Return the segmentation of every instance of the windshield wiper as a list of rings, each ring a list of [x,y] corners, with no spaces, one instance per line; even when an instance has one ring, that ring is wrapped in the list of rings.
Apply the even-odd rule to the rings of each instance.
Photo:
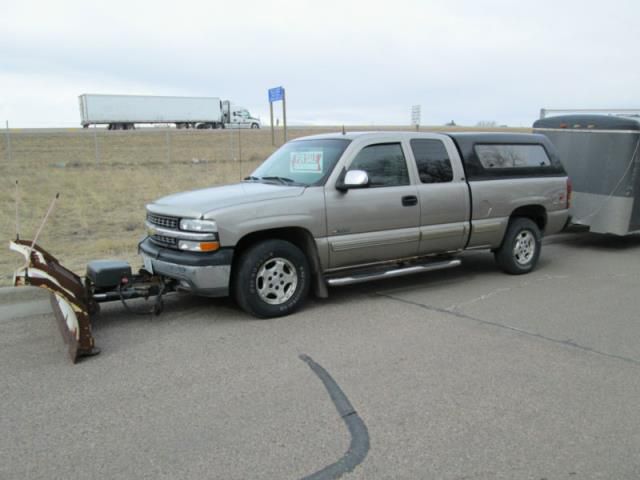
[[[260,178],[260,180],[275,181],[277,181],[281,183],[286,185],[293,184],[298,184],[300,183],[292,179],[286,177],[276,176],[265,176]]]
[[[286,177],[276,176],[266,176],[262,177],[254,176],[248,176],[243,179],[243,181],[259,182],[260,181],[274,182],[274,181],[284,185],[298,185],[302,186],[306,184],[304,184],[296,181],[292,179]]]

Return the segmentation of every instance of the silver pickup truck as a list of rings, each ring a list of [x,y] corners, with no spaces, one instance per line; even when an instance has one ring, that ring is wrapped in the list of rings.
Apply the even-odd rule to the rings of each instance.
[[[542,235],[557,233],[567,224],[571,185],[552,144],[542,135],[502,133],[437,133],[373,132],[319,135],[297,139],[282,146],[241,183],[170,195],[147,205],[146,225],[149,236],[138,245],[147,270],[175,280],[178,288],[209,297],[232,295],[244,310],[260,318],[287,315],[302,305],[311,289],[319,298],[328,296],[328,287],[452,267],[461,264],[455,255],[467,249],[492,249],[499,266],[509,274],[525,274],[534,268],[540,255]]]

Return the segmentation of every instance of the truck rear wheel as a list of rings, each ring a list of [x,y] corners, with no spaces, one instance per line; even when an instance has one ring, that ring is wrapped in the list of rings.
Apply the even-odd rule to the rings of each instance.
[[[515,275],[528,273],[534,269],[537,263],[541,249],[541,233],[537,224],[528,218],[520,217],[511,219],[501,247],[494,252],[496,261],[504,272]]]
[[[291,243],[283,240],[267,240],[251,247],[243,253],[236,266],[237,270],[235,275],[234,290],[236,301],[243,310],[259,318],[269,318],[287,315],[302,306],[308,294],[310,285],[310,273],[308,260],[305,255],[298,247]]]

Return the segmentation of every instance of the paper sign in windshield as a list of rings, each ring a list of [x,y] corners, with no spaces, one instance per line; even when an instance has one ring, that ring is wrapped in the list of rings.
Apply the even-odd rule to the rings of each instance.
[[[293,172],[318,173],[322,173],[323,161],[323,151],[307,151],[305,152],[291,152],[290,161],[290,171]]]

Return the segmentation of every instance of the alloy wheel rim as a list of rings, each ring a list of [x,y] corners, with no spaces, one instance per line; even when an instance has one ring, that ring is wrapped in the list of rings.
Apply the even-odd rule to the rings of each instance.
[[[261,300],[268,304],[275,305],[280,305],[288,301],[293,295],[297,287],[298,281],[297,269],[292,262],[287,259],[280,257],[276,257],[268,260],[261,265],[256,276],[256,289]]]
[[[531,261],[535,253],[536,247],[535,237],[531,231],[527,230],[524,230],[517,234],[513,250],[513,255],[516,262],[520,265],[526,265]]]

